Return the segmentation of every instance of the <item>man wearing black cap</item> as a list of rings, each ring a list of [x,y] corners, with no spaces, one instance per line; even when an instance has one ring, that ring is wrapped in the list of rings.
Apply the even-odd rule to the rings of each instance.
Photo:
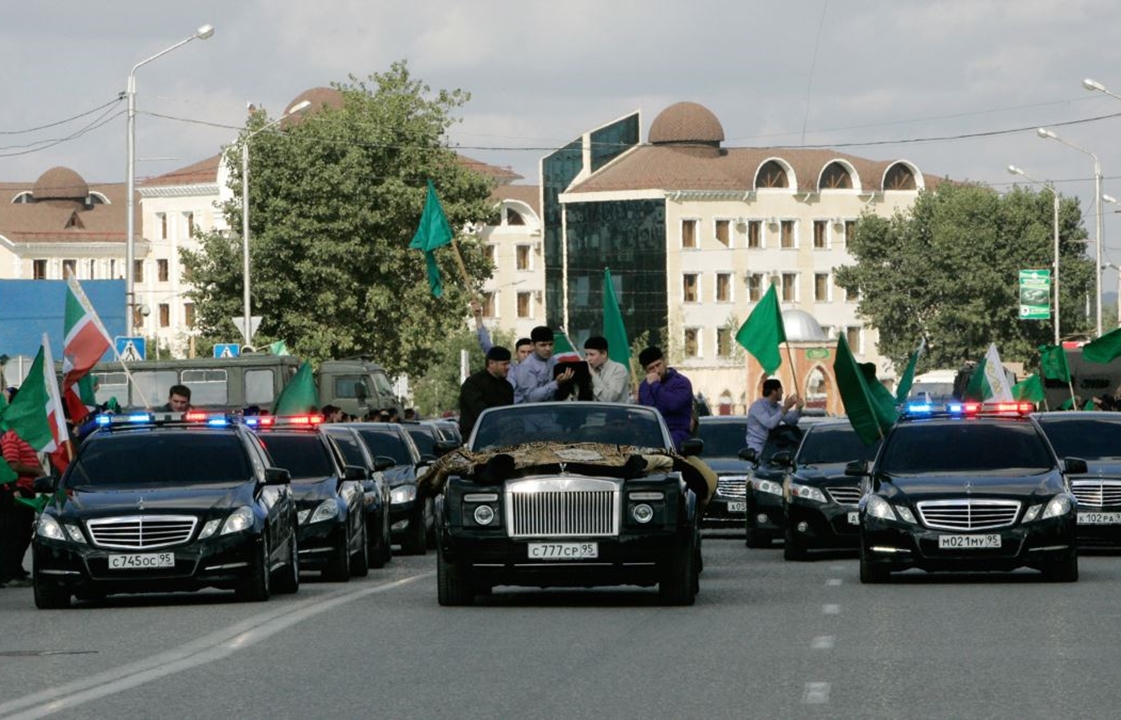
[[[629,371],[623,364],[609,359],[607,339],[601,336],[591,336],[584,342],[585,354],[591,372],[593,400],[604,402],[626,403],[630,400]]]
[[[558,387],[572,381],[576,374],[572,368],[568,368],[554,377],[553,369],[557,362],[553,356],[554,342],[554,333],[548,326],[537,326],[531,332],[531,337],[534,347],[533,352],[519,363],[514,374],[514,399],[516,403],[549,401],[556,399]]]
[[[639,364],[647,375],[639,388],[639,403],[656,408],[662,415],[678,449],[683,441],[691,436],[691,428],[693,405],[693,393],[691,383],[686,377],[672,368],[667,367],[661,349],[656,347],[647,347],[639,355]]]
[[[468,438],[480,414],[488,408],[514,404],[514,389],[507,380],[511,357],[509,350],[500,346],[493,346],[486,354],[485,368],[469,376],[461,386],[459,406],[460,412],[460,430],[464,439]]]

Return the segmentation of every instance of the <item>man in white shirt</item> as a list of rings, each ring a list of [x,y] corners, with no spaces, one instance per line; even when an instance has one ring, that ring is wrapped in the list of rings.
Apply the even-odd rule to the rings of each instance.
[[[631,395],[628,369],[621,363],[610,360],[608,356],[608,343],[605,337],[592,336],[584,344],[585,356],[591,370],[593,399],[601,402],[626,403],[630,401]]]
[[[745,439],[746,445],[754,449],[758,455],[762,453],[769,434],[781,423],[796,425],[799,421],[805,401],[795,393],[784,399],[782,385],[778,379],[771,378],[764,381],[762,388],[762,397],[753,402],[748,411]]]

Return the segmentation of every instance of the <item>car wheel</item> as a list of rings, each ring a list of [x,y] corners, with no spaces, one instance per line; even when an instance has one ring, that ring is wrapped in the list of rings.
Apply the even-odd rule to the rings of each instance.
[[[425,500],[424,522],[426,538],[426,549],[436,549],[436,534],[434,516],[433,500],[429,498]]]
[[[360,550],[351,556],[350,561],[350,572],[353,577],[367,577],[369,570],[369,559],[367,529],[363,517],[362,530],[362,535],[360,545]]]
[[[370,566],[374,568],[382,568],[392,558],[391,539],[391,533],[389,529],[387,521],[383,520],[378,537],[373,541],[368,552],[370,560]]]
[[[422,507],[410,520],[406,535],[402,540],[401,544],[402,548],[402,554],[407,555],[424,555],[427,551],[427,542],[425,522],[425,516]]]
[[[745,543],[747,547],[757,549],[763,549],[771,547],[773,538],[768,532],[760,530],[749,524],[746,529],[746,539]]]
[[[296,534],[292,533],[288,560],[278,577],[274,579],[274,588],[277,593],[290,594],[298,592],[300,583],[298,545]]]
[[[1073,553],[1067,559],[1057,562],[1043,569],[1044,578],[1048,581],[1053,582],[1077,582],[1079,575],[1078,562],[1078,558],[1077,554]]]
[[[878,584],[887,582],[890,577],[890,571],[884,567],[876,565],[868,560],[865,553],[862,548],[860,559],[860,580],[862,584]]]
[[[37,609],[64,609],[70,607],[71,595],[69,591],[35,577],[33,583],[34,599]]]
[[[445,558],[442,548],[437,546],[437,567],[438,601],[441,606],[465,606],[474,604],[474,591],[472,584],[470,571],[462,565],[450,561]]]
[[[788,523],[784,530],[784,543],[783,552],[784,560],[789,561],[803,561],[807,559],[807,553],[805,549],[798,544],[794,533]]]
[[[695,533],[684,547],[674,547],[662,568],[662,575],[659,585],[659,595],[663,605],[685,606],[694,605],[698,582],[696,568],[696,544]]]
[[[262,535],[258,545],[259,551],[250,569],[249,575],[240,586],[235,589],[235,595],[239,601],[258,602],[267,601],[271,594],[271,574],[269,570],[269,545],[267,536]]]
[[[348,582],[351,575],[349,545],[349,537],[345,529],[340,529],[338,541],[332,549],[326,566],[322,572],[323,579],[330,582]]]

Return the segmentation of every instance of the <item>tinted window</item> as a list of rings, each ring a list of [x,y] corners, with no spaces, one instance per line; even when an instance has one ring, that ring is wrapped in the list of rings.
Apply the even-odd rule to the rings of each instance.
[[[794,426],[783,423],[772,430],[764,447],[761,459],[762,462],[768,462],[775,453],[782,451],[796,452],[802,440],[803,430],[798,426]]]
[[[1046,471],[1055,465],[1045,443],[1031,424],[1015,422],[990,423],[963,421],[933,424],[921,423],[899,425],[891,432],[881,456],[880,470],[890,475],[911,475],[929,473],[977,472],[1012,475]]]
[[[245,482],[253,477],[246,449],[235,433],[219,433],[194,430],[178,431],[138,431],[115,434],[102,433],[87,441],[67,477],[67,486],[73,488],[184,485]]]
[[[271,369],[257,369],[253,370],[246,370],[244,374],[245,390],[245,402],[248,406],[254,404],[263,405],[273,402],[275,394],[275,372]]]
[[[405,429],[409,434],[417,448],[420,454],[436,455],[434,431],[428,428],[420,426],[407,426],[406,424]]]
[[[866,446],[850,426],[824,428],[818,427],[807,431],[799,447],[797,462],[802,465],[841,463],[864,459],[872,460],[879,446],[879,441],[870,446]]]
[[[397,465],[413,465],[414,460],[403,438],[392,432],[386,432],[364,429],[359,429],[358,431],[373,456],[386,456],[392,458]]]
[[[1089,460],[1106,458],[1121,457],[1121,422],[1114,422],[1103,420],[1086,419],[1077,421],[1041,422],[1040,424],[1059,457],[1076,457]]]
[[[745,447],[746,421],[742,424],[729,422],[710,423],[700,422],[697,436],[704,441],[703,457],[737,457],[739,450]]]
[[[288,434],[262,433],[260,437],[273,460],[275,466],[288,470],[293,478],[322,478],[336,474],[329,451],[317,435],[312,433],[300,434]]]
[[[335,443],[345,460],[346,464],[362,467],[367,467],[367,461],[362,451],[359,440],[352,434],[348,432],[330,432],[329,435]]]
[[[586,442],[659,448],[665,447],[664,437],[656,415],[652,411],[620,407],[608,409],[576,403],[561,405],[523,405],[489,412],[479,419],[473,449],[477,451],[489,448],[536,442],[554,442],[563,443]]]

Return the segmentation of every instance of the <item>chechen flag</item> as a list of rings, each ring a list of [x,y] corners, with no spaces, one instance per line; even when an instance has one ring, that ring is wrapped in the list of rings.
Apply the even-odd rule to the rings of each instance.
[[[63,355],[63,374],[62,390],[65,395],[78,397],[72,388],[101,358],[111,346],[111,339],[93,307],[78,282],[71,274],[67,276],[67,290],[64,319],[65,331]],[[73,416],[74,406],[71,402],[73,420],[77,422],[82,418]]]
[[[60,472],[65,469],[70,457],[69,436],[61,403],[48,337],[44,333],[41,347],[13,402],[8,406],[0,420],[0,428],[13,430],[36,451],[49,453]]]

